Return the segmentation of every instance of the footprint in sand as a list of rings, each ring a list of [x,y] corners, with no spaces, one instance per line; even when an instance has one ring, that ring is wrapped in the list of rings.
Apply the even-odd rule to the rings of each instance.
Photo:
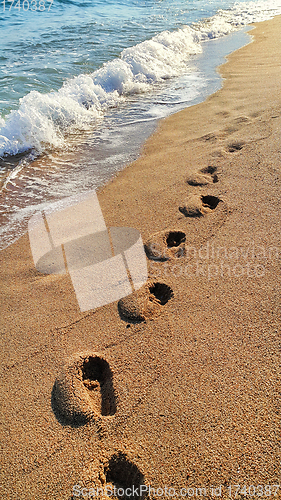
[[[154,234],[146,241],[145,246],[144,244],[147,257],[152,260],[161,261],[165,261],[176,258],[179,258],[185,255],[185,249],[186,235],[183,231],[177,230],[166,230]]]
[[[158,316],[162,311],[163,306],[174,296],[173,290],[166,283],[153,282],[149,282],[140,289],[118,301],[118,309],[121,319],[127,322],[138,323]]]
[[[116,412],[116,398],[113,383],[113,373],[106,359],[100,354],[93,352],[75,353],[67,360],[55,382],[52,394],[52,405],[54,412],[60,423],[77,427],[86,424],[90,419],[113,416]],[[141,485],[145,485],[144,476],[137,466],[128,457],[124,452],[119,451],[111,453],[102,453],[103,459],[99,459],[94,463],[92,459],[81,472],[79,483],[74,486],[71,500],[73,500],[82,494],[83,488],[90,489],[97,491],[97,488],[103,488],[105,497],[109,496],[117,499],[134,498],[144,498],[146,494],[145,488],[142,496],[139,489]]]
[[[82,425],[93,418],[107,417],[115,414],[117,409],[116,404],[116,398],[113,383],[113,374],[109,365],[101,354],[89,352],[83,353],[76,353],[69,358],[58,376],[55,382],[52,393],[52,405],[55,415],[61,423],[76,426]]]
[[[217,133],[210,133],[206,134],[200,137],[199,140],[206,142],[210,142],[213,143],[217,141],[218,137]]]
[[[113,455],[105,466],[104,472],[106,483],[106,487],[114,492],[114,487],[122,493],[122,490],[133,489],[131,488],[139,489],[141,485],[145,485],[144,475],[140,471],[136,465],[128,459],[128,457],[123,452],[118,452]],[[127,495],[131,498],[139,497],[143,498],[145,495],[140,496],[140,491],[138,491],[137,495]],[[126,493],[122,498],[126,498]],[[126,491],[129,493],[131,491]]]
[[[241,141],[238,141],[228,144],[227,149],[228,152],[232,153],[240,151],[245,146],[245,142]]]
[[[218,182],[217,167],[212,166],[208,166],[200,170],[189,175],[187,179],[187,183],[192,186],[202,186]]]
[[[71,500],[75,500],[79,496],[81,496],[83,488],[94,497],[102,498],[125,499],[144,499],[147,495],[144,475],[140,470],[128,456],[122,451],[117,451],[107,459],[104,457],[102,462],[87,464],[81,474],[79,484],[75,485]]]
[[[222,200],[215,196],[209,195],[201,195],[191,194],[186,200],[179,208],[179,211],[187,217],[201,217],[210,213],[217,208],[219,204],[223,203]]]

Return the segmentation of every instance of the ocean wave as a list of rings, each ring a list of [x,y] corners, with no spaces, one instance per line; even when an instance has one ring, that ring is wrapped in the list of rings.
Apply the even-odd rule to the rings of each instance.
[[[129,95],[147,92],[156,84],[185,73],[191,56],[202,53],[202,43],[207,40],[220,37],[251,23],[266,20],[281,12],[281,0],[263,0],[256,2],[236,3],[232,9],[219,11],[213,16],[173,32],[165,31],[150,39],[122,51],[120,57],[106,63],[99,69],[89,75],[82,74],[64,82],[62,88],[57,91],[44,94],[34,90],[22,98],[18,109],[10,112],[4,119],[0,117],[0,156],[14,155],[29,150],[35,150],[40,153],[48,147],[63,147],[66,134],[76,130],[87,130],[110,108],[116,106]]]

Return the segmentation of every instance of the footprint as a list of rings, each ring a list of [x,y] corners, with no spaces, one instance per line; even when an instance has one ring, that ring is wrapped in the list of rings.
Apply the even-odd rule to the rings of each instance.
[[[227,148],[228,152],[236,152],[242,150],[245,144],[243,141],[237,141],[228,145]]]
[[[250,113],[250,115],[252,118],[256,118],[262,115],[262,111],[258,111]]]
[[[209,134],[205,134],[205,135],[200,137],[199,140],[206,141],[208,141],[212,143],[216,141],[217,139],[217,135],[214,133],[207,133]]]
[[[200,217],[206,215],[216,209],[218,205],[222,200],[215,196],[209,195],[201,196],[203,195],[194,195],[189,196],[186,201],[183,205],[179,207],[179,211],[187,217]]]
[[[122,452],[118,452],[112,456],[105,466],[104,472],[106,484],[105,488],[113,492],[115,491],[118,493],[115,497],[124,499],[125,498],[145,498],[145,492],[140,492],[140,487],[145,484],[144,476],[135,464],[129,460],[127,456]]]
[[[94,497],[99,499],[103,498],[107,499],[111,498],[116,499],[138,499],[146,497],[148,488],[145,484],[145,480],[144,475],[134,463],[130,460],[125,452],[119,451],[113,454],[110,458],[106,458],[107,453],[104,449],[102,461],[92,461],[86,464],[80,474],[79,482],[75,487],[74,493],[70,500],[74,500],[82,494],[83,488],[88,489],[88,496]]]
[[[240,116],[234,119],[234,123],[239,124],[239,125],[242,124],[249,123],[251,120],[246,116]]]
[[[174,296],[173,289],[164,283],[152,282],[148,283],[140,289],[134,292],[130,295],[118,301],[118,309],[121,319],[128,322],[137,323],[156,317],[161,313],[162,307]]]
[[[153,260],[162,261],[166,261],[174,258],[178,258],[185,255],[185,249],[186,235],[184,232],[176,230],[169,230],[167,231],[163,231],[156,233],[149,238],[145,244],[145,250],[148,257]]]
[[[55,382],[52,393],[52,406],[57,419],[63,424],[67,424],[75,426],[79,426],[84,424],[92,418],[107,417],[116,414],[116,398],[113,383],[113,374],[107,361],[97,353],[87,352],[85,353],[78,353],[70,357],[65,364]]]
[[[224,118],[228,118],[230,115],[230,113],[225,111],[221,111],[223,112],[217,112],[216,115],[219,116],[223,117]]]
[[[251,120],[247,117],[245,116],[241,116],[236,118],[231,122],[229,124],[224,130],[225,135],[230,135],[242,129],[240,128],[244,128],[245,125],[248,125]]]
[[[209,184],[218,182],[218,177],[216,173],[217,168],[213,166],[209,166],[207,167],[202,169],[198,172],[191,174],[187,179],[187,183],[192,186],[201,186]]]

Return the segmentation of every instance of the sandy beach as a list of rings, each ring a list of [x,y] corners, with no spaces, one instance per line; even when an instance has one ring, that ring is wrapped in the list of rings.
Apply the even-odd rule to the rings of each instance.
[[[281,228],[280,207],[281,46],[280,41],[281,21],[279,17],[257,24],[251,32],[254,41],[231,55],[219,71],[224,79],[223,88],[202,103],[175,114],[162,121],[145,145],[141,156],[97,193],[107,227],[131,227],[139,230],[147,247],[150,285],[123,300],[123,317],[116,302],[84,313],[80,312],[69,275],[42,275],[35,269],[27,234],[1,253],[1,436],[1,498],[27,500],[69,500],[98,487],[113,485],[123,488],[144,484],[151,487],[149,498],[174,497],[235,498],[281,498],[277,486],[280,482],[280,279]],[[95,369],[102,373],[92,411],[83,398]],[[70,418],[76,404],[83,418]],[[158,287],[158,295],[154,293],[156,283],[167,285]],[[91,371],[91,362],[99,365]]]

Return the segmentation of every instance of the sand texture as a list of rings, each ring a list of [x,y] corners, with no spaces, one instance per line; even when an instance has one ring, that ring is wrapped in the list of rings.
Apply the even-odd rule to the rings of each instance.
[[[260,498],[281,498],[273,485],[280,483],[280,283],[281,223],[280,217],[281,113],[281,16],[255,26],[253,31],[254,41],[233,54],[219,70],[225,80],[223,88],[201,104],[182,111],[161,122],[156,132],[147,142],[139,159],[120,173],[97,194],[108,227],[128,226],[139,230],[146,246],[149,281],[143,288],[122,300],[81,314],[69,275],[43,275],[34,268],[27,234],[1,253],[0,287],[1,291],[1,438],[2,445],[1,498],[7,500],[70,500],[74,484],[86,488],[109,485],[130,486],[149,485],[153,488],[186,488],[188,498],[202,495],[206,498],[229,498],[229,487],[236,484],[254,486]],[[235,498],[250,498],[242,493]],[[151,491],[150,498],[160,498]]]

